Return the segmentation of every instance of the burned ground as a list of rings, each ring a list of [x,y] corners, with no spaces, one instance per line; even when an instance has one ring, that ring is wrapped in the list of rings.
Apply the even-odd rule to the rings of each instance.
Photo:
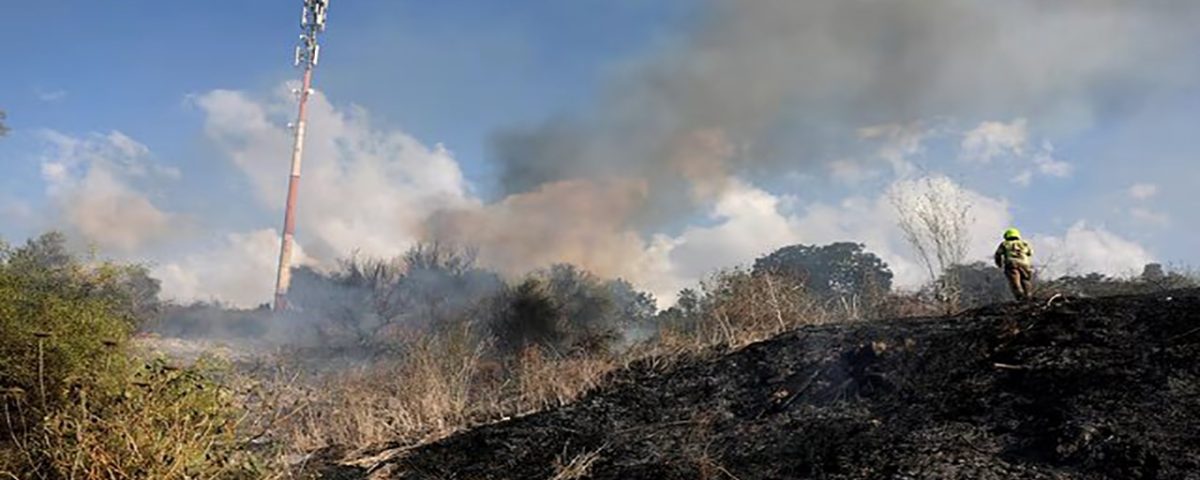
[[[1057,300],[1051,304],[991,306],[950,317],[806,327],[735,351],[715,351],[671,361],[647,358],[613,375],[606,385],[568,406],[477,428],[416,449],[384,451],[373,460],[327,472],[333,478],[459,479],[556,478],[636,479],[759,478],[947,478],[980,479],[1023,478],[1200,478],[1200,291],[1189,290],[1142,296]]]

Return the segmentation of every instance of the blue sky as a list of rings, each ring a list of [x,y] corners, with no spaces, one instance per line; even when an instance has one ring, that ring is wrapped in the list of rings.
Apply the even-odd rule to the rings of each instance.
[[[436,231],[485,248],[483,259],[512,272],[563,259],[634,280],[664,298],[712,268],[739,263],[788,243],[857,240],[880,252],[911,283],[921,280],[897,232],[884,193],[922,175],[944,176],[977,202],[973,254],[987,249],[992,229],[1015,223],[1076,269],[1122,274],[1149,260],[1198,265],[1195,248],[1200,202],[1189,190],[1200,181],[1195,130],[1200,104],[1197,9],[1184,1],[1148,6],[977,2],[767,2],[737,5],[692,1],[340,1],[333,3],[316,78],[320,115],[301,200],[300,243],[317,266],[355,249],[387,256]],[[268,288],[279,210],[273,195],[286,179],[286,129],[293,107],[283,92],[298,73],[290,64],[300,2],[42,2],[10,5],[0,35],[0,105],[13,132],[0,140],[0,237],[13,242],[54,227],[109,255],[149,261],[179,298],[229,297],[250,304]]]
[[[588,102],[607,70],[664,37],[694,14],[694,2],[583,1],[443,2],[355,1],[332,11],[337,25],[322,36],[325,50],[316,84],[333,98],[369,106],[381,125],[401,127],[428,141],[452,144],[469,171],[481,171],[487,135],[501,126],[538,121],[558,111]],[[128,2],[114,3],[51,1],[31,2],[9,9],[0,39],[8,72],[0,81],[10,126],[19,130],[46,128],[79,133],[118,129],[149,145],[167,161],[192,155],[200,118],[184,104],[186,95],[222,88],[262,91],[299,75],[291,66],[292,49],[298,32],[299,2]]]

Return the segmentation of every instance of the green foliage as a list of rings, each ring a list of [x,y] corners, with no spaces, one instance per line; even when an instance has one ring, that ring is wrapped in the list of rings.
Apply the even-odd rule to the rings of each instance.
[[[890,291],[893,274],[885,263],[874,254],[865,250],[865,245],[846,242],[840,242],[823,246],[795,245],[784,247],[756,260],[753,269],[756,274],[768,273],[780,277],[787,278],[805,285],[810,293],[820,298],[830,298],[846,296],[873,297],[882,295]]]
[[[173,367],[161,359],[146,362],[130,360],[115,363],[100,371],[94,381],[79,380],[73,384],[67,404],[50,412],[16,443],[25,462],[20,468],[32,478],[145,478],[168,479],[212,478],[262,478],[264,467],[255,456],[243,449],[237,438],[240,415],[231,392],[214,379],[224,369],[204,362],[185,368]],[[20,410],[19,401],[5,407]]]
[[[674,330],[687,332],[694,331],[703,318],[703,307],[701,294],[695,289],[688,288],[680,291],[676,303],[672,306],[658,314],[656,320],[660,325]]]
[[[971,308],[1012,300],[1012,295],[1007,284],[1007,281],[1002,270],[988,263],[982,262],[976,262],[966,265],[952,265],[943,275],[954,276],[958,282],[960,307]],[[932,296],[933,292],[926,292],[927,296]]]
[[[516,286],[506,288],[494,297],[491,303],[491,317],[487,320],[492,334],[501,350],[511,352],[519,351],[531,345],[536,345],[558,353],[607,353],[613,349],[626,331],[633,327],[646,327],[653,320],[655,311],[654,299],[648,294],[636,291],[629,283],[622,280],[604,280],[588,272],[567,264],[558,264],[532,274]]]
[[[1141,276],[1118,278],[1096,273],[1063,276],[1052,279],[1039,279],[1035,283],[1035,294],[1040,297],[1048,297],[1055,294],[1078,296],[1103,296],[1150,293],[1183,288],[1193,288],[1200,285],[1195,279],[1184,273],[1166,270],[1161,264],[1152,263],[1146,265]],[[961,289],[961,307],[969,308],[1010,301],[1012,296],[1003,273],[1000,269],[982,261],[966,265],[956,265],[947,270],[946,275],[956,275]]]
[[[46,235],[6,254],[0,263],[0,357],[0,388],[18,389],[37,397],[35,414],[57,409],[65,402],[68,383],[73,379],[88,378],[105,364],[121,358],[123,347],[134,324],[114,296],[119,267],[111,265],[86,267],[62,251],[60,236]]]
[[[504,289],[492,299],[492,317],[489,323],[490,334],[496,339],[497,347],[507,353],[516,353],[531,345],[555,346],[562,341],[561,325],[562,307],[554,300],[542,279],[528,278],[514,287],[508,287]]]
[[[476,266],[474,251],[438,243],[423,243],[416,245],[399,258],[389,260],[351,257],[330,273],[304,268],[295,269],[288,302],[297,310],[288,314],[299,319],[292,324],[310,326],[323,341],[371,346],[386,350],[390,342],[402,342],[411,332],[439,332],[457,327],[464,322],[478,322],[485,327],[481,330],[494,337],[502,353],[513,353],[533,344],[564,354],[580,351],[601,352],[613,348],[630,326],[649,325],[657,312],[654,298],[622,280],[606,280],[571,265],[559,264],[532,273],[514,285],[507,284],[497,273]]]
[[[149,281],[144,268],[107,262],[83,262],[67,252],[62,235],[48,234],[32,240],[20,248],[0,248],[0,402],[4,420],[0,427],[0,477],[21,475],[16,478],[225,478],[247,475],[257,467],[233,440],[238,415],[230,394],[214,380],[214,370],[203,365],[179,369],[160,361],[142,362],[127,349],[131,332],[157,304],[157,282]]]
[[[201,337],[215,339],[231,338],[236,339],[251,339],[262,338],[271,328],[273,314],[267,305],[252,309],[231,308],[217,303],[197,302],[185,305],[169,305],[162,307],[161,319],[151,326],[151,331],[166,337],[190,338]]]
[[[379,259],[352,257],[341,262],[340,268],[331,272],[322,272],[303,267],[295,270],[289,300],[301,322],[316,329],[321,337],[331,340],[342,338],[362,344],[375,343],[388,340],[400,327],[442,329],[469,316],[478,305],[500,288],[503,283],[498,275],[476,266],[473,251],[437,243],[417,244],[398,259]]]
[[[1194,288],[1200,284],[1193,277],[1177,272],[1166,273],[1159,264],[1148,264],[1141,276],[1129,278],[1116,278],[1097,273],[1065,276],[1049,281],[1037,287],[1037,291],[1043,296],[1056,293],[1078,296],[1103,296],[1151,293],[1182,288]]]
[[[646,325],[653,321],[658,309],[656,300],[651,294],[637,290],[631,283],[622,279],[618,279],[606,282],[606,287],[617,310],[617,314],[622,322],[635,326]]]
[[[158,280],[151,278],[145,266],[134,264],[125,264],[103,261],[83,261],[70,254],[66,246],[66,237],[58,232],[51,232],[29,240],[21,248],[0,248],[0,262],[7,273],[15,278],[20,278],[26,290],[38,292],[50,292],[68,299],[80,299],[85,298],[106,302],[114,315],[118,316],[132,327],[136,328],[155,320],[161,311],[161,303],[158,299],[160,284]]]

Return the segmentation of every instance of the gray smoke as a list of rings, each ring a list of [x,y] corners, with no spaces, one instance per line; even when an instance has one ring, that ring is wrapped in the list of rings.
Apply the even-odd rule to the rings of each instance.
[[[533,191],[550,182],[607,176],[646,179],[650,190],[638,215],[652,222],[677,214],[717,191],[730,174],[753,179],[821,166],[852,149],[857,129],[874,125],[915,122],[947,117],[969,121],[1030,117],[1039,127],[1067,131],[1085,128],[1098,115],[1132,108],[1157,89],[1190,80],[1195,73],[1176,60],[1193,54],[1197,38],[1200,3],[1180,1],[1148,2],[1096,1],[1040,2],[828,0],[824,1],[758,0],[712,3],[710,11],[680,45],[664,48],[609,84],[591,111],[559,115],[538,127],[498,132],[493,140],[494,156],[501,166],[500,189],[506,195]]]

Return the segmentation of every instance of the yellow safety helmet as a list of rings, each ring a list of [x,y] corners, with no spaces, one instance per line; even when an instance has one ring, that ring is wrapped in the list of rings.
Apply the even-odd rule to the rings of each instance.
[[[1011,240],[1020,239],[1021,234],[1018,229],[1014,228],[1009,228],[1004,231],[1003,238],[1007,240]]]

